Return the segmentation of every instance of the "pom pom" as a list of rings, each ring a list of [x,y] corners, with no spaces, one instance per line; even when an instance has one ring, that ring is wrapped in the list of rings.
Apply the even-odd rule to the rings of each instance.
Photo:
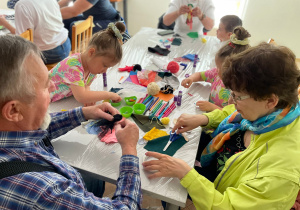
[[[202,43],[206,43],[208,41],[204,38],[201,39]]]
[[[174,90],[172,86],[168,85],[166,85],[160,89],[161,92],[165,94],[172,94]]]
[[[133,70],[135,71],[138,70],[136,71],[141,71],[142,69],[141,65],[137,64],[136,63],[133,67]]]
[[[179,64],[177,62],[173,61],[172,61],[170,62],[169,62],[167,66],[167,70],[168,70],[172,73],[177,73],[179,70]]]
[[[149,95],[155,95],[159,93],[160,89],[160,87],[154,82],[152,82],[148,84],[147,89]]]
[[[161,123],[165,125],[169,124],[170,120],[168,117],[165,117],[161,119]]]

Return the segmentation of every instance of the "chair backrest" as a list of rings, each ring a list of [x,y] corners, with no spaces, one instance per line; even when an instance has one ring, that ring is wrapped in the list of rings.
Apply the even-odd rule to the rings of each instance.
[[[82,52],[87,48],[89,40],[91,39],[92,35],[93,20],[93,16],[89,16],[87,19],[81,22],[76,24],[76,22],[72,27],[72,50],[71,48],[72,53],[75,53]]]
[[[22,37],[32,42],[33,42],[33,33],[32,29],[27,29],[26,31],[19,35]]]

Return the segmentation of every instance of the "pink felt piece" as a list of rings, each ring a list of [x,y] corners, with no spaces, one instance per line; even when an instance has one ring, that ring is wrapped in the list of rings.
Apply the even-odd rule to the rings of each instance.
[[[118,142],[116,137],[115,134],[115,130],[113,129],[111,133],[110,130],[109,130],[106,134],[101,140],[101,141],[106,143],[108,144],[112,143],[116,143]]]
[[[131,78],[132,83],[139,85],[141,85],[138,80],[137,75],[130,75],[130,80]]]

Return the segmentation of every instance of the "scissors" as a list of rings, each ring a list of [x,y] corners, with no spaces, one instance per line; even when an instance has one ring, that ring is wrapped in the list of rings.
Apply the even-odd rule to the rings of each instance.
[[[177,131],[176,129],[175,132],[172,133],[170,130],[170,136],[169,140],[163,150],[164,151],[166,151],[170,144],[174,141],[178,139],[181,135],[182,134],[178,134],[176,133]]]

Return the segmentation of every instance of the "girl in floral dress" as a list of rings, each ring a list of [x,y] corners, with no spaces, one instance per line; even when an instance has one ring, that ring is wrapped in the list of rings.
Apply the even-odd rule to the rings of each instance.
[[[201,111],[212,111],[216,109],[221,109],[225,106],[228,105],[228,101],[230,93],[225,87],[222,81],[221,76],[222,75],[221,68],[224,61],[226,57],[230,56],[232,54],[236,54],[241,52],[250,47],[248,37],[252,36],[241,26],[237,26],[234,30],[231,36],[229,44],[222,47],[217,53],[215,57],[215,60],[217,68],[215,68],[202,72],[197,72],[182,81],[181,84],[183,87],[188,88],[192,85],[193,82],[204,81],[211,83],[211,92],[209,97],[209,101],[199,101],[195,104],[200,108]]]
[[[77,53],[68,57],[56,65],[50,72],[50,78],[54,83],[56,88],[57,89],[50,94],[51,102],[54,102],[73,95],[77,101],[85,105],[86,106],[95,104],[98,101],[109,99],[114,102],[118,102],[122,99],[118,94],[106,91],[94,91],[90,90],[90,86],[96,77],[97,74],[105,73],[109,67],[116,65],[122,59],[122,37],[121,33],[125,31],[125,25],[118,21],[116,24],[112,23],[109,24],[106,30],[95,33],[91,39],[87,48],[83,53]]]

